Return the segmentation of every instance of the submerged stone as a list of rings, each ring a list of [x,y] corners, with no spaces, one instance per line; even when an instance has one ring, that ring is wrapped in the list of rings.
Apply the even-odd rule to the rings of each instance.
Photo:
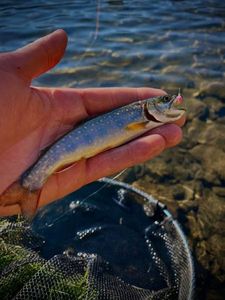
[[[225,94],[224,83],[217,81],[219,82],[215,81],[210,83],[206,85],[205,85],[201,88],[199,92],[195,93],[195,96],[201,99],[203,99],[206,97],[214,97],[219,99],[223,101],[225,101]]]
[[[174,189],[173,194],[173,198],[176,200],[184,200],[185,198],[185,191],[183,187],[179,185],[177,185]]]

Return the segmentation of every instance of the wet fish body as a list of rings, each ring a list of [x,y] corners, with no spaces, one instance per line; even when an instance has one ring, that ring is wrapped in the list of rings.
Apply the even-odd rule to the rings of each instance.
[[[82,159],[86,159],[106,150],[110,149],[125,143],[137,137],[154,128],[166,123],[166,121],[156,119],[157,107],[157,101],[159,97],[136,102],[119,108],[90,120],[81,125],[67,134],[52,146],[22,178],[21,185],[31,191],[40,189],[43,185],[49,176],[62,167],[73,163]],[[175,96],[167,96],[167,99],[176,99]]]
[[[47,180],[52,174],[61,169],[82,159],[86,159],[91,157],[106,150],[116,147],[136,138],[149,130],[167,123],[172,123],[181,117],[185,110],[183,104],[183,99],[181,95],[175,96],[167,95],[135,102],[119,108],[94,118],[87,121],[68,133],[49,148],[37,161],[32,167],[23,174],[20,180],[7,190],[4,194],[0,196],[0,202],[6,205],[18,204],[21,206],[21,210],[27,214],[33,214],[35,209],[34,205],[27,205],[36,198],[36,202],[38,202],[38,193],[41,189]],[[27,194],[27,201],[23,200]]]
[[[48,177],[53,173],[62,167],[83,159],[86,159],[106,150],[113,148],[131,140],[158,125],[152,122],[149,126],[141,125],[148,121],[143,112],[143,102],[140,101],[120,108],[90,120],[68,133],[51,147],[38,161],[27,174],[24,175],[21,182],[22,186],[30,190],[35,190],[40,189]],[[135,124],[137,124],[136,130]],[[133,123],[134,127],[132,128]]]

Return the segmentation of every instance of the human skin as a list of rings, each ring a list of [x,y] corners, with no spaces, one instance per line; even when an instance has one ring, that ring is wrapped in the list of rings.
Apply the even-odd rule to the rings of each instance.
[[[87,89],[57,88],[36,87],[32,86],[32,80],[55,66],[63,56],[67,43],[66,33],[62,30],[58,30],[22,48],[12,52],[0,54],[0,151],[0,195],[16,181],[27,168],[35,162],[43,149],[51,144],[81,121],[134,101],[165,94],[162,90],[150,88],[93,88]],[[182,137],[181,127],[186,120],[182,119],[173,124],[164,125],[125,145],[112,149],[88,159],[76,163],[63,171],[52,175],[44,185],[40,194],[39,207],[47,204],[68,194],[84,185],[102,177],[117,173],[123,169],[150,159],[158,155],[164,150],[179,143]],[[16,204],[4,206],[0,202],[0,216],[17,214],[21,212],[20,206]]]

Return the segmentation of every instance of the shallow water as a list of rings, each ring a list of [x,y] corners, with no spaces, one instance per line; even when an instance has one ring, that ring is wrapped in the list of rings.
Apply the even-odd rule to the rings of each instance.
[[[225,24],[224,19],[225,5],[220,1],[197,1],[193,3],[188,1],[159,1],[152,3],[148,1],[83,1],[67,1],[63,2],[57,1],[33,1],[29,2],[3,1],[0,10],[1,45],[0,50],[5,51],[20,47],[33,40],[58,28],[64,28],[69,36],[69,42],[65,57],[58,67],[35,82],[38,84],[59,86],[63,85],[76,87],[99,86],[138,86],[143,85],[161,87],[177,90],[179,88],[194,87],[198,88],[200,83],[209,79],[222,80],[224,75],[224,57],[225,43],[224,28]],[[97,39],[94,40],[97,14],[99,18],[99,27]],[[99,12],[96,11],[99,4]]]
[[[224,291],[225,273],[224,251],[225,245],[224,219],[225,215],[224,199],[225,195],[225,148],[224,144],[225,102],[224,82],[225,72],[225,4],[220,0],[208,1],[152,1],[147,0],[139,1],[130,0],[92,1],[6,1],[2,0],[0,8],[0,51],[11,51],[59,28],[65,29],[69,37],[68,47],[64,57],[57,67],[34,81],[35,85],[80,87],[127,86],[140,86],[159,87],[175,93],[180,87],[189,107],[187,124],[184,130],[184,139],[181,145],[167,152],[151,162],[133,168],[125,173],[123,180],[132,183],[150,193],[168,205],[186,230],[197,262],[197,277],[199,277],[199,299],[222,299]],[[96,21],[99,17],[99,26],[96,37]]]

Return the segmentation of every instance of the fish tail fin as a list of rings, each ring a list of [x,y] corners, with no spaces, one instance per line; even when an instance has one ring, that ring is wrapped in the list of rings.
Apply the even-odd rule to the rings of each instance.
[[[41,193],[41,190],[34,191],[30,191],[26,190],[26,192],[23,198],[19,203],[21,210],[21,214],[27,218],[30,219],[32,219],[36,213],[37,210],[39,206],[40,197]]]
[[[19,205],[21,210],[21,214],[25,216],[25,217],[32,218],[36,212],[36,211],[38,207],[40,196],[40,190],[38,191],[30,191],[21,186],[20,182],[15,182],[4,191],[2,195],[0,195],[0,206],[6,206],[15,205],[15,204]]]

